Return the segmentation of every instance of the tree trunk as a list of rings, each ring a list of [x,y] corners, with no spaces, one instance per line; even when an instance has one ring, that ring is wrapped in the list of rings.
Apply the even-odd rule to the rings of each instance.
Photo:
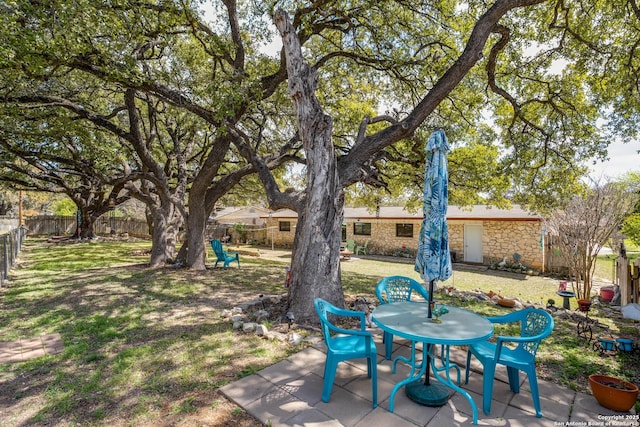
[[[206,252],[205,235],[207,220],[217,200],[231,189],[245,175],[249,173],[251,169],[245,169],[243,173],[239,171],[222,176],[214,183],[214,181],[226,159],[226,154],[229,149],[232,139],[228,134],[216,138],[209,155],[193,181],[188,194],[189,213],[186,219],[187,225],[187,239],[186,265],[192,270],[206,270]]]
[[[90,239],[95,237],[94,230],[94,223],[95,221],[92,217],[88,209],[82,209],[81,207],[79,214],[79,218],[77,214],[78,221],[76,231],[73,237],[77,239]]]
[[[180,241],[180,229],[184,222],[181,216],[172,205],[171,213],[167,222],[165,256],[164,263],[175,263],[177,258],[177,247]]]
[[[344,307],[344,295],[341,281],[340,258],[341,227],[343,216],[344,195],[335,179],[331,186],[310,185],[307,195],[309,201],[305,209],[300,210],[292,256],[291,279],[289,290],[289,309],[293,312],[297,322],[317,321],[317,316],[313,303],[314,298],[320,297],[340,307]],[[335,177],[335,168],[332,174],[327,175]]]
[[[151,227],[152,245],[150,261],[150,267],[155,268],[164,266],[165,264],[174,262],[176,257],[176,248],[178,237],[179,229],[182,223],[182,218],[178,211],[173,204],[169,203],[168,206],[151,206],[147,205],[147,220],[151,219],[152,226]]]
[[[295,242],[292,255],[291,280],[289,291],[289,307],[298,322],[311,321],[317,322],[318,317],[314,309],[313,300],[318,296],[340,307],[344,307],[344,297],[340,274],[340,254],[341,226],[343,217],[344,195],[338,175],[337,158],[332,139],[333,119],[324,113],[315,94],[317,83],[317,74],[303,59],[299,41],[285,12],[277,11],[275,18],[275,22],[283,38],[287,65],[289,91],[294,103],[299,130],[307,160],[307,185],[297,223]]]
[[[206,270],[206,246],[204,241],[207,217],[208,213],[204,203],[189,203],[189,215],[187,219],[188,239],[187,243],[188,249],[186,255],[186,263],[191,270]]]
[[[84,211],[83,214],[83,227],[82,229],[81,238],[86,239],[91,239],[95,237],[94,228],[95,221],[93,217],[89,214],[84,215]]]
[[[155,268],[164,266],[167,259],[166,255],[167,247],[167,220],[160,210],[155,210],[152,214],[153,227],[152,238],[152,247],[150,259],[150,267]]]

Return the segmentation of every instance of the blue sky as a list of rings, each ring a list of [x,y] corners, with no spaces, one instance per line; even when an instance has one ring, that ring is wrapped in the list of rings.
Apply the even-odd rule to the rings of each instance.
[[[591,166],[592,172],[591,176],[594,178],[606,177],[617,178],[631,171],[636,171],[640,172],[640,154],[637,153],[640,148],[640,141],[634,141],[626,144],[619,142],[612,143],[609,147],[609,156],[610,160],[606,162],[602,162],[596,165]]]

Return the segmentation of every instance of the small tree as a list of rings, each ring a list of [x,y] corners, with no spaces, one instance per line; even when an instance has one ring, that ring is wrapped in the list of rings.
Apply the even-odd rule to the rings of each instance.
[[[632,211],[637,200],[637,193],[629,191],[628,186],[621,183],[604,181],[606,182],[593,182],[593,187],[587,190],[584,194],[575,196],[563,209],[556,210],[546,221],[546,227],[549,232],[557,236],[557,240],[562,258],[568,268],[573,289],[578,299],[590,300],[597,255],[614,231],[618,230],[627,215]]]
[[[239,236],[239,240],[244,244],[247,240],[247,236],[248,232],[246,227],[245,224],[239,223],[237,223],[233,225],[233,229],[237,232]]]

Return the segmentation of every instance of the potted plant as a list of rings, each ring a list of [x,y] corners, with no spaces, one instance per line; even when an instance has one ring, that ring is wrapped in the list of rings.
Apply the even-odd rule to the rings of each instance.
[[[585,312],[589,311],[591,304],[591,300],[589,299],[578,299],[578,307],[580,311]]]
[[[639,390],[637,386],[629,382],[611,376],[594,374],[589,376],[589,381],[593,395],[601,406],[615,411],[626,412],[630,410],[635,405]]]

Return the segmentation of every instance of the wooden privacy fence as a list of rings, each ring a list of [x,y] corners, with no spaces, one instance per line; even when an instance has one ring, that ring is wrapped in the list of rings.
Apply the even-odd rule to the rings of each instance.
[[[101,235],[107,235],[111,234],[112,226],[115,233],[119,235],[125,233],[126,233],[133,237],[150,239],[151,237],[149,227],[146,221],[132,218],[117,218],[119,217],[109,218],[104,214],[94,225],[94,233]]]
[[[13,265],[22,247],[22,244],[26,235],[27,230],[23,227],[16,227],[8,232],[0,235],[0,287],[4,287],[10,269]]]
[[[37,236],[64,235],[73,235],[76,230],[77,220],[75,216],[63,216],[42,215],[25,218],[25,226],[28,230],[29,235]],[[117,235],[126,233],[133,237],[144,238],[151,238],[148,225],[144,220],[116,217],[111,217],[106,213],[94,223],[94,233],[98,235],[110,235],[112,228]],[[232,242],[242,239],[239,232],[235,229],[233,224],[226,224],[208,223],[206,230],[206,239],[220,238],[227,233],[232,234]],[[271,242],[267,230],[264,226],[244,225],[245,238],[243,239],[250,242],[267,243]]]
[[[44,236],[53,235],[71,235],[75,234],[77,221],[76,216],[61,216],[42,215],[25,218],[25,225],[30,235]],[[110,217],[106,213],[94,223],[94,233],[98,235],[107,235],[111,234],[112,227],[116,234],[121,234],[126,233],[133,237],[144,238],[150,238],[149,229],[148,224],[143,220],[115,217]]]
[[[566,263],[561,254],[560,247],[558,243],[558,236],[550,234],[544,235],[543,246],[543,258],[544,256],[543,271],[546,273],[553,273],[563,275],[568,274],[568,269]]]
[[[245,236],[243,240],[238,230],[235,229],[233,224],[208,223],[206,228],[205,235],[206,239],[208,240],[216,238],[219,239],[228,233],[231,237],[230,243],[234,243],[239,240],[242,243],[250,242],[248,243],[266,244],[270,243],[272,238],[273,234],[269,235],[267,227],[258,225],[243,225]]]
[[[41,216],[27,217],[25,220],[25,225],[30,235],[40,236],[45,235],[57,235],[74,234],[76,227],[76,216],[61,216],[39,215]]]
[[[621,300],[620,302],[621,306],[631,303],[639,303],[640,291],[640,258],[635,259],[634,263],[632,265],[626,256],[619,256],[617,262],[617,266],[616,270],[617,274],[617,282],[619,286]]]

